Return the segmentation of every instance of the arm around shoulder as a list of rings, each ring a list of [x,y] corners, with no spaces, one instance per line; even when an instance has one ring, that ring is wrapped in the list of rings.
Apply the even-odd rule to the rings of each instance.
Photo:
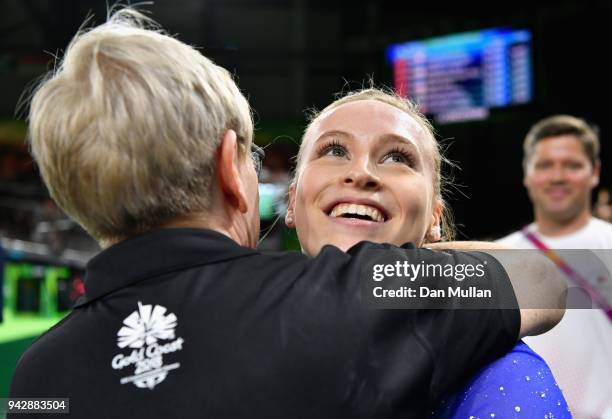
[[[495,257],[500,263],[509,277],[519,305],[521,317],[520,337],[540,334],[549,330],[559,323],[565,312],[565,300],[567,285],[561,274],[554,264],[545,256],[538,252],[512,249],[500,244],[488,242],[475,242],[449,242],[428,244],[427,247],[433,250],[441,250],[448,249],[470,251],[483,251]]]
[[[560,272],[554,264],[544,255],[531,251],[518,251],[495,251],[491,253],[503,266],[510,279],[518,301],[521,313],[521,320],[520,337],[538,335],[546,332],[560,322],[565,312],[565,301],[567,289],[567,285]]]

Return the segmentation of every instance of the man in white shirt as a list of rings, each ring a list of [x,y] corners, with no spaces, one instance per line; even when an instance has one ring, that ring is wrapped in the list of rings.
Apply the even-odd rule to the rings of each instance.
[[[538,248],[545,251],[549,249],[612,249],[612,224],[595,218],[591,215],[591,192],[599,183],[600,164],[599,155],[599,140],[596,132],[583,120],[571,116],[559,115],[547,118],[534,125],[527,135],[524,144],[524,183],[534,207],[535,221],[520,231],[515,232],[499,240],[503,244],[522,249]],[[601,309],[569,309],[561,323],[551,331],[540,336],[524,340],[548,362],[566,398],[575,418],[612,418],[612,322]],[[594,288],[604,301],[609,301],[611,285],[609,270],[604,268],[602,263],[594,264],[585,252],[557,252],[561,264],[565,263],[582,278],[592,278],[594,270],[599,270]],[[602,252],[598,255],[606,260],[612,252]],[[570,287],[576,285],[568,278]]]

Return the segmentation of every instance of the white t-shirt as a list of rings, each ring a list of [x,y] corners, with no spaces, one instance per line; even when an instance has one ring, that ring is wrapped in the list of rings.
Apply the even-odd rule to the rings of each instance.
[[[525,342],[546,360],[554,374],[565,396],[575,418],[599,418],[612,419],[612,323],[601,309],[568,309],[562,321],[550,331],[540,336],[524,338]],[[592,217],[586,227],[566,236],[549,237],[538,234],[536,224],[530,224],[527,228],[551,249],[612,249],[612,224]],[[572,263],[572,252],[560,253],[569,265],[585,277],[592,277],[592,271],[605,267],[601,262],[593,264],[584,263],[584,258]],[[534,245],[526,238],[522,232],[518,231],[497,241],[512,247],[526,249],[535,249]],[[593,252],[608,266],[612,251],[602,252]],[[574,252],[578,256],[584,253]]]
[[[612,249],[612,224],[596,218],[592,217],[586,226],[575,232],[564,236],[549,237],[538,233],[535,223],[529,224],[528,229],[536,234],[546,245],[552,249]],[[530,249],[535,247],[524,235],[522,231],[518,231],[496,241],[499,243],[521,249]]]

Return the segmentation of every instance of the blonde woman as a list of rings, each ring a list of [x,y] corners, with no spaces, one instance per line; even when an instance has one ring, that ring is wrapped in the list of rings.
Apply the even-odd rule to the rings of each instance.
[[[338,99],[313,118],[304,135],[299,152],[295,177],[290,189],[286,225],[296,229],[304,252],[314,257],[326,245],[334,245],[345,251],[364,240],[399,245],[410,241],[419,247],[466,249],[496,247],[486,243],[434,243],[442,239],[452,239],[453,233],[442,197],[441,155],[430,125],[411,103],[390,93],[375,89],[366,89]],[[437,406],[437,417],[468,418],[508,418],[517,416],[566,418],[571,416],[566,403],[546,363],[523,342],[519,342],[511,352],[478,372],[464,384],[463,388]],[[408,351],[403,357],[410,359]]]

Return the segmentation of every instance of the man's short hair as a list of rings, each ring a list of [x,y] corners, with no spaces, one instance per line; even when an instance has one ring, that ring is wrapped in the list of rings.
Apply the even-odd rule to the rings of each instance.
[[[29,118],[29,139],[32,151],[51,195],[65,212],[74,218],[95,238],[104,243],[150,230],[172,217],[209,210],[214,181],[215,154],[227,129],[235,130],[241,146],[240,155],[247,156],[253,133],[253,125],[249,105],[226,70],[216,65],[193,48],[163,33],[150,19],[131,9],[123,9],[114,13],[106,23],[76,35],[70,44],[61,63],[38,87],[31,102]]]
[[[537,142],[546,138],[568,135],[574,135],[581,143],[586,154],[594,167],[599,160],[599,155],[600,145],[598,135],[597,128],[591,127],[585,120],[569,115],[555,115],[544,119],[532,126],[525,139],[523,145],[524,157],[523,164],[526,165],[529,160],[533,155]]]

